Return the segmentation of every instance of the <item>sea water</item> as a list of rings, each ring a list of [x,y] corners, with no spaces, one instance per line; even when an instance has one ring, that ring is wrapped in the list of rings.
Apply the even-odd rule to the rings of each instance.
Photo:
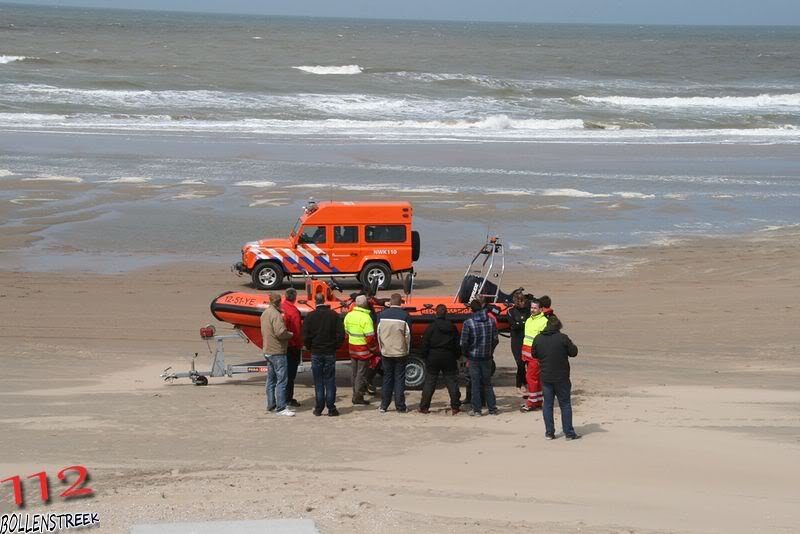
[[[144,257],[235,259],[241,242],[289,231],[305,198],[412,200],[425,243],[422,264],[463,257],[490,233],[506,237],[512,256],[520,263],[559,267],[590,259],[592,251],[641,243],[667,243],[686,235],[744,232],[800,223],[800,29],[793,27],[682,27],[372,21],[5,6],[0,6],[0,200],[7,230],[49,215],[51,224],[35,231],[42,239],[27,248],[32,256],[71,257],[70,265],[114,251]],[[18,255],[11,266],[37,267]]]

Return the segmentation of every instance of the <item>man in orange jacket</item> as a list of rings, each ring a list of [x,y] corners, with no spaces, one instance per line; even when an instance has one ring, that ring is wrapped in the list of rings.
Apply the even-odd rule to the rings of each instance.
[[[541,408],[543,404],[543,394],[540,376],[540,367],[539,360],[533,356],[533,345],[535,337],[546,328],[549,316],[554,315],[551,306],[551,299],[546,295],[531,301],[531,316],[526,320],[522,350],[522,359],[526,365],[526,381],[528,389],[527,401],[521,406],[520,411],[529,412]]]

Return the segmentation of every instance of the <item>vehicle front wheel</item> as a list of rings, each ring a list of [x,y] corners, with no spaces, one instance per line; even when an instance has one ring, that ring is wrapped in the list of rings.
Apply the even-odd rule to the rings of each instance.
[[[281,267],[273,262],[264,262],[256,266],[256,267],[252,272],[252,280],[255,288],[261,290],[271,290],[279,288],[283,280],[284,275]]]
[[[427,370],[424,360],[420,357],[411,355],[406,366],[406,373],[405,380],[406,388],[416,390],[421,389],[425,381]]]
[[[385,264],[378,262],[370,262],[362,270],[360,277],[361,283],[368,287],[374,280],[378,280],[378,289],[384,290],[389,289],[391,282],[391,273],[389,269]]]

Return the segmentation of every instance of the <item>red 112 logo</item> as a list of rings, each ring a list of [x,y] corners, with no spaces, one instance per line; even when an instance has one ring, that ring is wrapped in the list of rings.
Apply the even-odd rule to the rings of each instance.
[[[77,477],[68,488],[58,495],[63,499],[67,499],[92,495],[94,491],[89,487],[85,485],[89,475],[88,471],[84,466],[77,465],[64,468],[58,472],[57,477],[62,483],[67,484],[68,473],[73,472],[77,473]],[[39,479],[40,498],[43,503],[47,503],[50,501],[49,482],[46,472],[44,471],[28,475],[26,479]],[[15,502],[18,507],[22,507],[24,502],[23,486],[21,477],[18,475],[0,480],[0,485],[12,481]]]

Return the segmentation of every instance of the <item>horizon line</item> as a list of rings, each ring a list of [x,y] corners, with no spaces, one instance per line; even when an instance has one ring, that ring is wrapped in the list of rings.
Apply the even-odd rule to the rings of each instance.
[[[620,26],[699,27],[711,27],[750,28],[754,27],[773,28],[800,28],[800,24],[782,24],[766,23],[744,24],[733,23],[647,22],[597,22],[575,21],[568,22],[562,21],[515,21],[500,19],[461,19],[435,18],[431,19],[398,17],[383,18],[351,16],[307,15],[293,15],[269,13],[217,11],[198,11],[183,9],[138,8],[131,7],[46,4],[30,4],[0,1],[0,6],[9,6],[25,8],[83,9],[101,11],[188,14],[210,16],[216,15],[233,16],[298,19],[339,20],[383,22],[457,23],[479,23],[521,25],[538,25],[542,24],[563,25]]]

